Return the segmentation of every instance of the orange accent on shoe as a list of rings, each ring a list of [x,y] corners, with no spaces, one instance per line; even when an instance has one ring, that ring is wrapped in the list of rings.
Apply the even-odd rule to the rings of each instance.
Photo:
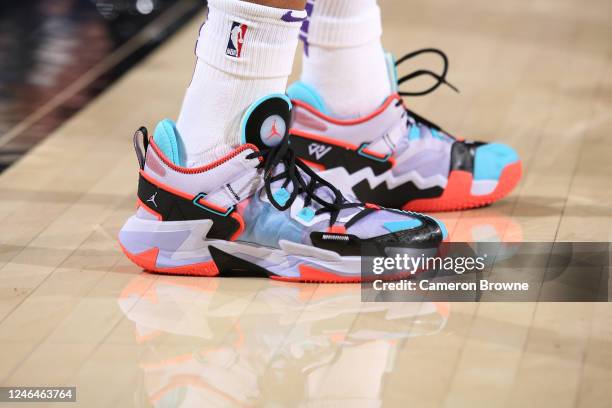
[[[499,200],[507,195],[516,187],[520,180],[522,175],[522,166],[520,161],[505,167],[501,174],[496,187],[494,191],[489,194],[476,196],[471,194],[472,178],[472,174],[468,172],[456,170],[451,172],[449,176],[447,185],[441,197],[427,199],[418,199],[409,202],[402,207],[403,210],[422,212],[450,211],[461,210],[485,206]]]
[[[159,249],[155,248],[136,254],[129,252],[124,246],[120,244],[121,247],[126,256],[134,263],[142,268],[146,271],[164,274],[194,276],[206,276],[210,277],[219,275],[219,271],[214,261],[210,261],[196,264],[167,268],[160,268],[155,265],[159,254]]]
[[[365,203],[365,207],[370,209],[381,210],[381,207],[378,205],[371,203]]]
[[[326,170],[326,167],[324,165],[300,158],[299,161],[300,159],[303,163],[317,171],[322,171]]]
[[[346,230],[345,226],[335,225],[330,227],[329,227],[327,231],[328,233],[341,234],[346,234]]]
[[[234,241],[243,233],[245,229],[245,225],[243,217],[238,213],[235,211],[229,215],[233,218],[238,222],[239,226],[239,227],[229,239],[230,241]]]
[[[356,283],[361,281],[361,275],[349,277],[340,276],[314,267],[309,265],[301,264],[298,268],[300,272],[300,276],[299,281],[304,282],[338,283]]]
[[[128,251],[120,244],[122,247],[122,249],[129,259],[136,264],[146,270],[154,271],[156,267],[156,261],[159,254],[159,248],[154,248],[145,251],[138,254],[133,254]]]
[[[153,215],[160,221],[162,220],[162,218],[161,214],[158,213],[146,205],[137,197],[136,199],[137,201],[137,210],[138,208],[142,208],[146,211]]]
[[[366,122],[371,119],[377,116],[387,109],[388,106],[392,103],[399,100],[400,101],[402,100],[400,94],[391,94],[385,101],[378,109],[368,115],[359,118],[346,120],[337,119],[327,115],[317,110],[308,104],[298,100],[292,100],[292,104],[296,106],[300,107],[321,118],[329,122],[339,125],[347,126],[359,124]]]

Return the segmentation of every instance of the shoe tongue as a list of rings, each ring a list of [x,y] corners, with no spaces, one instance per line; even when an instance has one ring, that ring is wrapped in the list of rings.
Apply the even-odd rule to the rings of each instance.
[[[283,139],[288,136],[291,114],[291,103],[288,97],[282,94],[273,94],[260,99],[249,107],[242,120],[241,129],[241,138],[243,144],[249,143],[255,145],[261,150],[265,150],[280,144]]]

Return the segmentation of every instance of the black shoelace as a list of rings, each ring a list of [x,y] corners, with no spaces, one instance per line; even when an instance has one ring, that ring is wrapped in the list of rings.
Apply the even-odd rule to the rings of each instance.
[[[398,87],[402,84],[415,78],[425,76],[433,78],[437,81],[434,84],[425,90],[413,92],[405,91],[399,91],[400,96],[421,96],[426,95],[436,90],[442,85],[446,85],[459,94],[458,88],[448,82],[446,78],[449,67],[449,62],[448,58],[444,52],[438,49],[432,48],[427,48],[408,53],[395,62],[396,67],[409,60],[424,54],[434,54],[440,57],[443,62],[443,69],[441,75],[430,70],[424,69],[420,69],[404,76],[398,78]],[[405,108],[409,116],[413,118],[418,124],[422,124],[426,126],[438,130],[442,130],[439,126],[410,110]]]
[[[289,140],[286,136],[280,144],[272,148],[251,153],[246,159],[261,157],[263,161],[260,165],[264,172],[265,191],[272,205],[280,211],[284,211],[291,207],[298,195],[305,193],[304,208],[308,207],[314,201],[322,207],[315,211],[315,216],[329,211],[330,215],[329,224],[331,228],[336,222],[341,210],[364,206],[364,203],[349,202],[344,198],[341,192],[330,183],[319,176],[296,156],[289,144]],[[286,189],[290,183],[292,188],[288,200],[282,205],[276,201],[271,189],[271,184],[280,180],[284,180],[282,187]],[[332,203],[316,195],[318,188],[328,188],[334,198]],[[283,164],[284,170],[273,176],[274,171],[279,164]],[[302,174],[306,174],[310,178],[307,183]],[[370,212],[367,208],[361,211]]]

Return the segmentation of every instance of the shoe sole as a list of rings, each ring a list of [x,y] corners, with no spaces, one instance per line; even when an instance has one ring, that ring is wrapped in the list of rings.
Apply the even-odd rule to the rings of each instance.
[[[405,210],[419,212],[431,212],[454,211],[470,209],[486,206],[491,204],[503,198],[513,191],[518,184],[522,176],[522,163],[519,161],[505,167],[501,174],[494,191],[489,194],[483,195],[472,195],[471,192],[473,177],[470,172],[462,171],[452,171],[449,176],[447,185],[441,197],[429,199],[419,199],[410,201],[401,208]]]
[[[159,253],[159,249],[155,248],[136,254],[130,252],[120,243],[121,248],[125,255],[135,264],[147,272],[168,275],[200,277],[235,277],[244,276],[230,273],[222,273],[214,260],[180,267],[162,268],[156,266]],[[343,277],[326,270],[317,268],[306,264],[302,264],[297,266],[301,276],[297,277],[290,277],[277,275],[270,271],[267,272],[270,279],[286,282],[313,283],[362,283],[361,277]],[[403,273],[383,280],[397,280],[410,277],[411,273]]]
[[[361,268],[361,256],[343,257],[326,251],[315,249],[314,252],[321,252],[322,258],[311,256],[314,248],[308,247],[310,254],[287,253],[283,249],[279,249],[229,241],[203,239],[211,225],[204,221],[182,222],[166,222],[143,219],[133,216],[126,223],[119,234],[119,243],[126,256],[135,264],[148,272],[171,275],[210,277],[266,277],[276,280],[288,282],[319,283],[362,283]],[[411,273],[403,273],[384,278],[389,281],[409,277]],[[177,234],[181,236],[179,241],[173,241]]]

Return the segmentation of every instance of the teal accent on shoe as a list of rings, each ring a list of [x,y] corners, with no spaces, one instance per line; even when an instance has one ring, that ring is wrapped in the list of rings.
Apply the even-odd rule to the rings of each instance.
[[[369,159],[374,160],[380,162],[387,162],[390,158],[392,155],[391,153],[386,155],[384,158],[382,158],[368,154],[368,153],[363,151],[366,149],[368,145],[369,144],[365,143],[360,146],[360,147],[357,152],[360,155]]]
[[[508,165],[517,162],[519,159],[518,155],[515,150],[506,145],[498,143],[491,143],[480,146],[476,150],[474,161],[474,180],[497,180],[499,179],[504,168]]]
[[[293,100],[297,100],[305,103],[311,106],[320,112],[326,115],[330,114],[322,98],[318,92],[311,86],[304,83],[300,81],[297,81],[290,86],[287,90],[287,95]]]
[[[205,206],[206,205],[202,205],[199,201],[205,198],[207,194],[201,193],[194,198],[193,203],[196,206],[212,213],[225,217],[229,215],[233,210],[234,206],[229,207],[225,213],[223,213]]]
[[[284,206],[290,197],[290,193],[284,188],[280,188],[282,189],[277,190],[273,195],[274,200],[281,206]]]
[[[246,125],[248,120],[250,116],[257,107],[262,103],[270,99],[275,98],[280,98],[286,101],[290,109],[292,108],[292,104],[289,98],[284,94],[270,94],[261,98],[252,104],[247,110],[243,116],[241,122],[241,128],[240,133],[241,139],[241,143],[244,144],[246,143]]]
[[[415,218],[413,218],[408,220],[400,221],[387,222],[383,224],[384,228],[391,232],[397,232],[416,228],[422,225],[421,221]]]
[[[393,94],[399,91],[398,82],[398,77],[397,68],[395,64],[395,58],[392,53],[386,52],[385,56],[387,68],[390,84],[390,88]]]
[[[408,135],[409,140],[417,140],[419,139],[421,134],[420,127],[417,125],[412,125],[409,132],[409,137]]]
[[[430,132],[433,137],[441,140],[445,140],[444,139],[439,133],[436,129],[432,128],[430,128]]]
[[[298,212],[297,216],[306,222],[310,222],[315,216],[315,211],[308,207],[304,208]]]
[[[185,150],[181,138],[174,122],[169,119],[164,119],[158,123],[154,132],[153,140],[162,153],[174,164],[180,166],[184,166],[185,156]]]

